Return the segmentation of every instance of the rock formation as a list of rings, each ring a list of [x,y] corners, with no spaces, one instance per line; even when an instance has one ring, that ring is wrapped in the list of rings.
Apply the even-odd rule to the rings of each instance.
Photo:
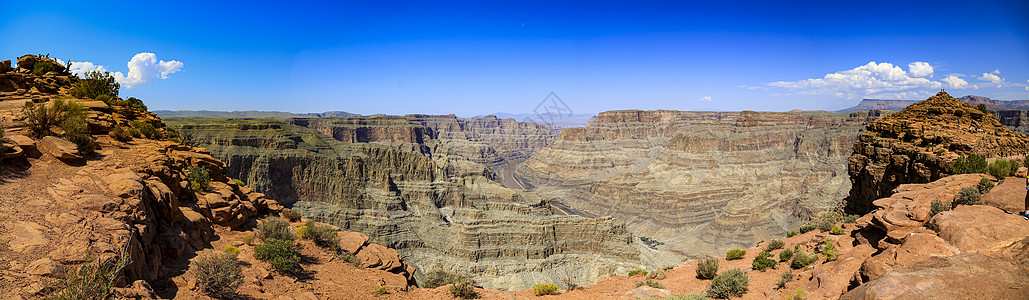
[[[846,115],[807,113],[638,111],[604,111],[588,127],[563,129],[557,140],[535,154],[518,168],[518,174],[527,179],[543,196],[557,198],[557,203],[585,215],[613,216],[626,222],[630,232],[666,243],[656,248],[669,250],[686,257],[721,254],[730,247],[747,247],[760,240],[768,240],[796,228],[814,216],[837,207],[851,188],[844,168],[851,145],[864,125],[882,115],[877,111]]]
[[[848,210],[861,213],[868,212],[872,206],[872,200],[889,196],[893,189],[903,183],[925,183],[939,179],[950,173],[953,164],[960,156],[974,153],[991,157],[1029,154],[1029,137],[1014,132],[999,123],[993,115],[979,110],[950,96],[943,91],[936,95],[868,125],[868,131],[862,133],[853,148],[855,153],[849,159],[848,171],[853,186],[848,203]]]
[[[459,152],[448,148],[459,138],[436,139],[437,130],[423,125],[413,117],[390,117],[374,116],[348,119],[296,119],[288,122],[243,120],[193,121],[173,124],[193,143],[208,147],[215,156],[227,162],[228,175],[240,178],[253,188],[281,201],[313,219],[365,234],[374,242],[397,249],[407,262],[419,270],[416,277],[429,270],[441,269],[474,275],[483,286],[504,289],[523,289],[536,283],[554,282],[568,271],[576,284],[590,283],[601,275],[624,271],[644,265],[640,256],[641,245],[630,237],[623,224],[611,218],[589,218],[554,215],[544,199],[531,192],[507,189],[481,173],[455,172],[443,165],[464,159]],[[446,123],[436,119],[432,126],[439,126],[439,131],[456,134]],[[459,122],[455,126],[468,126]]]

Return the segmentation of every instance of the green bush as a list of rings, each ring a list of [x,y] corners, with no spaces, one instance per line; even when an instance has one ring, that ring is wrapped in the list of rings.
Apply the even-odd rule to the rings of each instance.
[[[141,111],[146,111],[148,110],[147,106],[143,103],[143,101],[137,98],[133,97],[130,97],[125,101],[127,106],[133,108],[134,110]]]
[[[977,188],[980,192],[982,194],[984,194],[990,190],[995,186],[994,182],[986,178],[981,178],[980,182],[978,183]]]
[[[950,210],[951,209],[950,205],[945,204],[939,200],[932,200],[931,205],[930,218],[936,215],[941,212]]]
[[[835,235],[842,235],[845,233],[844,229],[839,226],[833,226],[830,230],[830,234]]]
[[[720,274],[713,279],[707,291],[707,296],[714,298],[721,298],[740,297],[748,290],[750,277],[743,271],[737,268],[734,268]]]
[[[779,253],[779,259],[782,263],[783,262],[787,261],[792,258],[794,254],[794,250],[792,249],[785,249]]]
[[[257,229],[256,236],[262,240],[268,240],[273,239],[277,240],[292,241],[296,239],[295,235],[288,222],[280,218],[269,218],[257,225]]]
[[[419,286],[423,288],[429,288],[431,289],[450,284],[456,283],[462,278],[459,275],[441,270],[440,269],[436,269],[425,274],[423,279]]]
[[[973,205],[977,203],[980,199],[981,195],[976,187],[966,187],[961,189],[955,201],[959,204],[966,205]]]
[[[339,253],[337,256],[338,259],[347,263],[355,267],[361,267],[361,266],[363,262],[362,260],[352,253]]]
[[[70,113],[64,121],[60,124],[60,128],[65,131],[64,137],[76,145],[80,154],[86,155],[93,154],[96,148],[96,144],[90,133],[86,119],[85,113],[78,112],[80,113]],[[73,103],[74,105],[78,105],[77,103]]]
[[[70,102],[60,98],[49,101],[49,105],[46,103],[40,103],[26,102],[23,108],[23,112],[25,125],[33,136],[40,137],[54,135],[52,128],[56,126],[61,126],[63,130],[65,126],[85,124],[85,112],[83,107],[80,103]],[[65,131],[70,129],[80,132],[84,131],[76,127],[65,129]],[[74,119],[73,124],[65,124],[70,119]]]
[[[814,219],[807,224],[814,227],[814,229],[818,229],[821,231],[826,232],[830,231],[833,226],[844,219],[844,217],[834,211],[830,211],[819,216]],[[804,227],[802,227],[800,232],[806,232],[812,230],[811,228],[807,228],[806,231]]]
[[[987,169],[987,165],[985,156],[976,154],[970,154],[967,156],[963,156],[956,160],[951,170],[951,174],[963,174],[986,173]]]
[[[388,287],[386,286],[379,286],[375,288],[369,293],[375,296],[379,296],[383,295],[388,294]]]
[[[91,71],[87,71],[85,74],[85,79],[78,81],[72,88],[70,92],[75,98],[84,98],[95,99],[100,95],[118,96],[120,87],[120,85],[109,72]]]
[[[47,60],[38,60],[33,66],[32,74],[38,76],[42,76],[51,71],[56,71],[55,64]]]
[[[291,222],[295,222],[300,220],[302,216],[300,213],[294,210],[290,209],[284,209],[280,212],[280,216]]]
[[[988,171],[990,175],[998,179],[1010,176],[1017,170],[1017,165],[1012,161],[1005,159],[998,159],[988,165]]]
[[[792,237],[798,235],[798,232],[796,231],[789,231],[786,236],[788,237]]]
[[[782,274],[780,278],[776,283],[775,286],[776,291],[785,287],[787,283],[793,280],[793,276],[792,271],[788,270]]]
[[[664,289],[666,288],[659,282],[655,280],[646,280],[644,281],[637,281],[636,283],[636,287],[644,286],[648,286],[653,288]]]
[[[250,234],[247,234],[243,236],[243,240],[244,244],[250,245],[253,243],[254,235]]]
[[[109,107],[113,102],[114,98],[110,95],[104,94],[106,95],[101,95],[97,96],[94,100],[101,101],[108,105]]]
[[[191,274],[196,278],[198,288],[209,296],[222,299],[234,297],[236,290],[240,287],[243,282],[243,278],[242,269],[236,255],[228,252],[210,253],[201,256],[195,259],[190,270]]]
[[[712,279],[717,275],[717,271],[719,266],[719,260],[712,257],[699,261],[696,271],[697,275],[697,278],[704,279]]]
[[[246,186],[244,185],[246,184],[239,179],[233,179],[231,180],[239,186],[242,187]]]
[[[109,135],[116,140],[123,142],[132,141],[132,136],[129,130],[125,126],[117,125],[110,131]]]
[[[644,270],[640,269],[636,269],[628,272],[628,276],[630,277],[638,275],[643,275],[643,276],[647,275],[648,272]]]
[[[338,251],[339,247],[339,238],[337,234],[337,231],[330,226],[326,225],[318,225],[313,221],[308,221],[306,225],[307,227],[307,231],[304,238],[311,240],[317,245],[323,247],[328,248],[334,251]]]
[[[797,288],[796,290],[788,295],[787,300],[805,300],[807,299],[807,295],[806,291],[802,288]]]
[[[146,122],[132,121],[131,124],[133,128],[139,131],[139,133],[148,138],[153,139],[160,139],[164,137],[161,132],[155,128],[153,124]]]
[[[275,270],[281,273],[294,275],[299,274],[302,270],[300,264],[300,256],[292,242],[287,240],[269,239],[264,239],[264,243],[255,246],[255,250],[254,257],[261,260],[268,261]]]
[[[466,277],[462,277],[454,284],[450,287],[449,291],[452,296],[456,298],[463,299],[472,299],[478,297],[478,293],[474,289],[475,282],[471,279]]]
[[[111,288],[115,287],[116,281],[129,261],[128,252],[123,252],[119,256],[103,260],[92,261],[96,259],[91,255],[86,259],[92,263],[84,264],[73,270],[66,273],[64,277],[50,287],[51,291],[46,298],[56,300],[107,299]]]
[[[838,259],[838,249],[834,247],[830,247],[830,248],[823,250],[823,253],[826,257],[825,262],[829,262],[834,261]]]
[[[782,249],[785,245],[785,243],[781,240],[771,240],[766,246],[766,250],[769,251],[780,249]]]
[[[534,285],[533,290],[534,295],[538,296],[549,295],[558,295],[559,288],[556,284],[550,283],[542,283]]]
[[[776,260],[771,259],[772,255],[769,251],[764,251],[754,258],[752,265],[753,270],[763,271],[762,272],[769,268],[774,268],[777,264]]]
[[[804,252],[796,252],[791,263],[791,267],[795,269],[800,269],[806,267],[811,264],[818,260],[818,256],[813,254],[808,254]]]
[[[208,186],[210,182],[209,169],[202,166],[197,166],[196,165],[188,167],[187,179],[189,183],[191,188],[195,191],[201,191],[205,190]]]
[[[727,252],[725,256],[726,260],[731,260],[740,259],[744,257],[746,253],[746,250],[740,249],[732,249],[728,251]]]
[[[807,224],[806,225],[802,225],[799,229],[800,233],[806,233],[812,231],[817,228],[813,225]]]

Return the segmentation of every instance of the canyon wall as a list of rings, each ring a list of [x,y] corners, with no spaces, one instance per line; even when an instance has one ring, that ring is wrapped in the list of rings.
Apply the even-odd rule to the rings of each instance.
[[[243,179],[248,185],[316,220],[337,225],[343,229],[365,233],[374,242],[398,249],[405,261],[417,268],[416,279],[428,271],[440,268],[473,275],[484,287],[504,289],[525,289],[536,283],[561,282],[565,277],[578,284],[589,284],[601,275],[620,273],[636,268],[657,266],[656,262],[645,262],[652,252],[631,236],[622,222],[609,217],[595,218],[554,215],[545,199],[532,192],[507,189],[484,175],[452,173],[439,164],[434,154],[449,152],[445,144],[433,138],[437,130],[421,131],[411,128],[423,128],[397,118],[370,117],[357,120],[293,120],[294,125],[278,121],[261,121],[169,122],[187,137],[190,143],[207,147],[212,154],[227,163],[226,171],[231,177]],[[397,149],[403,144],[420,144],[418,149]],[[421,147],[429,148],[424,154]]]
[[[867,123],[882,116],[880,111],[855,113],[850,115],[806,113],[643,111],[604,111],[588,127],[564,129],[557,140],[539,151],[519,167],[518,174],[534,185],[540,194],[589,215],[611,216],[625,221],[630,232],[662,242],[656,249],[668,250],[685,257],[723,254],[726,249],[734,247],[751,247],[755,242],[781,237],[789,228],[795,228],[817,214],[837,208],[850,190],[846,163],[855,139]]]

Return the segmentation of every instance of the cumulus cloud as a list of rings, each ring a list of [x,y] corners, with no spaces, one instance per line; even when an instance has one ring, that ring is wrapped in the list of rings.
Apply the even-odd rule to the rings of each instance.
[[[998,69],[990,73],[983,73],[978,79],[982,81],[989,82],[996,85],[999,88],[1005,86],[1005,79],[999,76],[1000,72]]]
[[[167,79],[170,74],[180,71],[183,66],[182,62],[173,60],[169,61],[158,61],[154,53],[144,52],[135,55],[127,64],[129,71],[127,76],[118,71],[114,75],[115,79],[123,86],[130,89],[139,86],[149,83],[149,81],[157,77],[163,79]]]
[[[701,102],[713,102],[713,100],[711,96],[705,96],[701,98],[698,100]]]
[[[925,62],[913,62],[908,65],[909,67],[909,73],[911,77],[920,78],[929,78],[933,77],[934,70],[932,66]]]
[[[950,75],[945,78],[941,80],[946,83],[948,88],[957,89],[964,89],[968,87],[968,82],[962,79],[955,75]]]
[[[159,61],[154,53],[145,52],[134,55],[127,65],[129,70],[127,76],[121,72],[114,72],[113,77],[121,86],[129,89],[147,84],[155,78],[166,79],[171,74],[181,71],[183,67],[183,63],[175,60],[167,61]],[[86,72],[96,70],[102,72],[107,72],[106,67],[90,62],[71,62],[70,72],[79,76],[84,76]]]
[[[923,66],[917,62],[910,64],[916,66],[910,74],[899,67],[887,62],[879,63],[873,62],[848,70],[828,74],[821,78],[792,81],[781,81],[769,83],[766,85],[796,90],[798,94],[826,94],[848,99],[863,97],[888,98],[912,98],[926,96],[932,91],[942,87],[942,83],[924,78],[916,77],[912,75],[931,76],[931,66]]]

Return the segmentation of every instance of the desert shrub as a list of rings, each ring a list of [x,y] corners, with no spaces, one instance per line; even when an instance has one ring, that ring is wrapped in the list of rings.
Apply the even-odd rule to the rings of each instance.
[[[134,110],[141,111],[146,111],[148,110],[147,106],[143,103],[143,101],[137,98],[133,97],[129,97],[129,98],[125,100],[126,106],[133,108]]]
[[[552,283],[542,283],[534,285],[533,290],[534,295],[538,296],[549,295],[557,295],[559,290],[558,286]]]
[[[713,279],[707,291],[707,296],[714,298],[721,298],[740,297],[748,290],[750,277],[743,271],[737,268],[734,268],[720,274]]]
[[[630,277],[638,275],[643,275],[643,276],[647,275],[648,272],[644,270],[640,269],[635,269],[637,270],[632,270],[628,272],[628,276]]]
[[[284,209],[280,212],[280,216],[291,222],[295,222],[300,220],[302,216],[300,213],[294,210],[290,209]]]
[[[791,237],[795,236],[799,234],[797,231],[789,231],[786,236],[787,237]]]
[[[834,247],[822,251],[824,252],[823,253],[826,257],[825,262],[829,262],[834,261],[838,259],[838,249]]]
[[[755,270],[764,271],[769,268],[774,268],[777,263],[775,260],[771,259],[772,255],[769,251],[764,251],[754,258],[752,264],[752,268]]]
[[[951,170],[951,174],[963,174],[986,173],[987,169],[987,165],[985,156],[976,154],[970,154],[967,156],[963,156],[956,160]]]
[[[450,293],[453,297],[461,299],[472,299],[478,297],[478,293],[474,289],[475,282],[471,279],[466,277],[460,277],[458,281],[451,286],[449,290]]]
[[[79,152],[86,155],[94,153],[96,148],[95,142],[90,134],[85,114],[82,112],[81,105],[74,103],[69,103],[70,110],[65,119],[59,125],[64,132],[64,137],[76,145]]]
[[[209,296],[216,298],[230,298],[234,296],[236,291],[243,281],[242,269],[236,255],[226,251],[222,253],[209,253],[201,256],[194,260],[190,271],[197,281],[197,287]]]
[[[307,237],[308,231],[308,227],[305,225],[303,225],[298,227],[295,231],[297,238],[304,239],[308,238]]]
[[[698,262],[698,265],[696,270],[697,278],[704,279],[712,279],[717,275],[717,271],[719,266],[719,260],[716,258],[708,258]]]
[[[52,291],[45,299],[64,300],[79,300],[83,299],[98,300],[108,298],[110,289],[114,287],[117,279],[124,268],[129,262],[128,252],[124,252],[119,256],[101,260],[90,256],[87,260],[92,262],[80,266],[75,270],[67,272],[64,277],[52,286]]]
[[[666,275],[664,270],[658,269],[649,273],[646,277],[647,279],[651,279],[662,280],[666,279],[667,275]]]
[[[710,299],[706,294],[702,293],[695,293],[691,294],[680,294],[662,298],[654,298],[660,300],[708,300]]]
[[[932,200],[931,205],[930,218],[941,212],[946,211],[951,209],[950,205],[945,204],[942,202],[938,200]]]
[[[811,264],[818,260],[818,256],[813,254],[808,254],[804,252],[796,252],[791,263],[791,267],[795,269],[800,269],[806,267]]]
[[[33,66],[32,74],[39,76],[45,75],[47,73],[51,71],[55,71],[55,64],[47,60],[41,60],[36,62]]]
[[[5,134],[4,130],[5,130],[3,126],[1,124],[0,126],[0,154],[7,152],[8,149],[9,148],[2,143],[5,141],[4,133]]]
[[[120,85],[109,72],[91,71],[87,71],[85,74],[85,79],[79,81],[72,87],[71,92],[72,96],[79,98],[84,98],[95,99],[99,96],[103,95],[118,96],[120,87]]]
[[[636,283],[636,287],[644,286],[653,287],[651,288],[665,289],[665,287],[659,282],[655,280],[646,280],[644,281],[637,281]]]
[[[785,245],[785,243],[781,240],[772,240],[766,246],[766,250],[769,251],[780,249],[782,249]]]
[[[115,99],[110,95],[106,94],[105,95],[101,95],[97,96],[94,100],[101,101],[108,105],[109,106],[113,103],[111,102]]]
[[[247,234],[243,236],[243,242],[248,245],[252,245],[254,237],[255,236],[251,234]]]
[[[338,259],[347,263],[355,267],[359,267],[363,264],[362,260],[352,253],[340,253],[337,257]]]
[[[245,186],[244,182],[243,182],[239,179],[232,179],[234,183],[235,183],[239,186],[241,187]]]
[[[187,179],[190,185],[190,188],[196,191],[201,191],[207,188],[210,182],[210,172],[208,168],[201,166],[197,166],[196,165],[188,167]]]
[[[839,226],[833,226],[830,230],[830,234],[835,235],[842,235],[845,233],[844,229]]]
[[[1014,173],[1013,169],[1012,167],[1016,165],[1015,163],[1006,159],[998,159],[988,165],[988,171],[990,175],[998,179],[1010,176]],[[1016,168],[1014,170],[1017,170],[1017,166]]]
[[[803,225],[799,228],[799,232],[802,233],[806,233],[812,231],[817,228],[814,225],[806,224],[807,225]]]
[[[303,238],[311,240],[317,245],[323,247],[328,248],[334,251],[338,250],[340,240],[337,234],[337,231],[330,226],[326,225],[318,225],[313,221],[308,221],[306,225],[301,227],[307,227],[307,232]]]
[[[132,127],[138,130],[141,135],[151,139],[158,139],[163,138],[162,133],[155,128],[152,123],[146,122],[132,121],[131,124]]]
[[[641,235],[640,240],[650,248],[655,249],[657,249],[658,246],[666,244],[648,237],[642,236]]]
[[[779,259],[781,262],[785,262],[793,257],[794,251],[793,249],[785,249],[779,253]]]
[[[831,211],[818,216],[807,224],[814,226],[814,228],[824,232],[830,231],[833,226],[844,219],[838,212]],[[802,228],[802,232],[804,232],[803,227]],[[812,229],[808,229],[809,232]]]
[[[787,283],[793,280],[793,276],[792,271],[788,270],[787,271],[783,273],[778,281],[776,282],[775,287],[776,290],[781,289],[785,287]]]
[[[858,218],[862,217],[861,216],[857,214],[848,214],[850,215],[846,215],[842,216],[841,222],[844,223],[856,223]]]
[[[423,279],[420,283],[420,287],[425,288],[435,288],[437,287],[455,283],[462,277],[458,275],[438,269],[437,269],[426,273]]]
[[[732,249],[728,251],[727,252],[725,256],[726,260],[730,260],[741,259],[746,254],[746,250],[740,249]]]
[[[256,236],[263,240],[268,240],[273,239],[277,240],[292,241],[296,239],[294,234],[290,227],[289,223],[280,218],[269,218],[257,226]]]
[[[263,243],[255,247],[254,257],[261,260],[268,261],[275,270],[281,273],[294,275],[299,274],[302,270],[300,264],[300,256],[295,247],[291,241],[274,239],[265,239]]]
[[[787,300],[805,300],[807,299],[807,295],[806,291],[802,288],[798,288],[793,292],[792,292],[787,296]]]
[[[968,205],[973,205],[977,203],[980,199],[981,195],[976,187],[966,187],[961,189],[955,201],[959,204]]]
[[[240,250],[236,247],[232,245],[228,245],[223,248],[223,252],[232,254],[233,255],[238,255],[240,254]]]
[[[980,182],[978,183],[977,188],[981,194],[984,194],[990,190],[995,186],[994,182],[986,178],[981,178]]]
[[[110,131],[109,135],[113,138],[119,141],[126,142],[132,140],[132,136],[129,130],[125,127],[120,125],[115,127]]]
[[[24,121],[33,136],[40,137],[54,135],[52,127],[63,125],[68,119],[75,118],[81,118],[84,123],[85,115],[84,108],[78,103],[66,101],[63,99],[53,99],[49,104],[43,103],[26,102],[23,108]]]
[[[369,293],[375,296],[378,296],[388,294],[388,287],[386,286],[379,286],[375,288]]]

